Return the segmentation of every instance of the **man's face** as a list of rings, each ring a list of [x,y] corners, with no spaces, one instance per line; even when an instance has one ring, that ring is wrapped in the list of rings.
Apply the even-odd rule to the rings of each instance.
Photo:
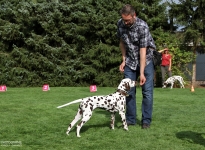
[[[127,27],[131,27],[133,25],[135,21],[136,15],[131,16],[133,15],[126,15],[122,14],[121,16],[124,23]]]

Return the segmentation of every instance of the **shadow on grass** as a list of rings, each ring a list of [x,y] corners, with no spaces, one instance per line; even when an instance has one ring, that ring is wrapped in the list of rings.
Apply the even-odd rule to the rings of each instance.
[[[98,108],[94,110],[96,112],[94,113],[103,114],[108,117],[111,117],[111,113],[105,110]],[[120,117],[119,112],[116,112],[115,117],[115,123],[121,122],[122,124],[121,115]],[[138,125],[141,125],[141,122],[137,117],[136,121]]]
[[[200,133],[189,131],[181,131],[183,132],[178,132],[176,135],[176,137],[182,140],[188,141],[188,142],[192,143],[199,144],[205,147],[205,138],[201,135],[204,135],[205,137],[205,133]]]
[[[110,123],[110,119],[107,119],[109,120],[102,123],[90,125],[87,125],[87,123],[83,125],[83,127],[81,129],[80,133],[81,133],[85,132],[91,128],[110,128],[111,130]],[[115,128],[122,128],[123,130],[123,127],[120,115],[119,116],[119,112],[117,112],[115,116]],[[104,115],[108,118],[112,117],[111,116],[111,113],[105,110],[101,109],[97,109],[92,113],[97,113],[92,115],[96,115],[100,114]],[[76,123],[70,132],[76,132],[76,128],[77,130],[76,126],[79,122],[78,120],[78,123]],[[137,118],[137,124],[140,125],[141,125],[140,119],[139,121]],[[90,121],[89,119],[88,122]],[[100,123],[100,120],[99,121]]]
[[[82,127],[80,132],[82,133],[87,131],[88,130],[92,128],[110,128],[109,123],[110,122],[105,122],[107,123],[100,124],[86,125],[85,125]]]

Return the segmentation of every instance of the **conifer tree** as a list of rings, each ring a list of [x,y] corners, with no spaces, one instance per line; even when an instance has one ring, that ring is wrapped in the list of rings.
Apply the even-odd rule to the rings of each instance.
[[[204,38],[205,32],[205,21],[204,17],[205,15],[204,8],[205,10],[204,0],[200,0],[196,1],[189,0],[183,1],[185,0],[179,0],[179,3],[171,3],[170,5],[171,9],[172,7],[173,13],[176,17],[176,23],[180,25],[182,27],[183,35],[183,40],[182,42],[193,52],[192,71],[192,86],[195,86],[196,76],[196,53],[197,51],[201,53],[205,52],[204,51],[205,42]]]

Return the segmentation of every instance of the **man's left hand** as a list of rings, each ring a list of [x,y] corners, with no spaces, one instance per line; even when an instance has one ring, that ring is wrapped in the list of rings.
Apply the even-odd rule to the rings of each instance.
[[[144,85],[144,84],[146,81],[146,79],[144,75],[140,75],[140,86]]]

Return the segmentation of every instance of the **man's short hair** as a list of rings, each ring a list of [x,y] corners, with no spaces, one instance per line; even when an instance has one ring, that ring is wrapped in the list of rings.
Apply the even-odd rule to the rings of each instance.
[[[129,4],[124,5],[121,9],[120,12],[121,16],[122,14],[126,15],[130,15],[134,16],[135,12],[135,11],[134,7]]]

